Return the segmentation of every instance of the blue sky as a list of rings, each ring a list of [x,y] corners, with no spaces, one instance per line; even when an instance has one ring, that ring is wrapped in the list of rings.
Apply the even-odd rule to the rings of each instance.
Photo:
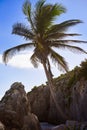
[[[3,96],[5,92],[6,91],[10,88],[11,84],[18,81],[18,82],[22,82],[25,86],[26,91],[30,91],[33,86],[37,86],[46,82],[46,78],[42,67],[41,65],[38,69],[35,69],[29,61],[29,58],[32,52],[31,49],[29,53],[25,55],[24,53],[16,55],[15,57],[10,60],[7,66],[2,62],[2,53],[7,49],[16,45],[17,45],[21,44],[25,42],[23,38],[16,35],[11,35],[12,27],[15,23],[19,22],[27,24],[26,18],[25,17],[22,12],[22,6],[24,2],[24,0],[0,0],[0,96]],[[80,19],[85,22],[83,23],[73,27],[68,31],[73,32],[74,32],[82,34],[82,36],[77,38],[78,39],[83,40],[87,40],[87,0],[81,1],[83,0],[47,0],[47,2],[55,3],[57,2],[62,4],[67,8],[67,12],[59,17],[56,22],[60,22],[71,19]],[[66,50],[67,51],[60,51],[60,54],[63,55],[68,62],[70,70],[71,69],[75,67],[73,66],[79,65],[81,61],[87,58],[87,55],[83,54],[80,55],[74,54]],[[52,70],[54,74],[54,77],[56,77],[60,75],[60,73],[58,69],[53,66],[52,65]],[[80,44],[82,45],[76,44],[81,47],[87,51],[87,45],[85,44]],[[34,4],[36,1],[37,0],[32,0],[30,1]]]

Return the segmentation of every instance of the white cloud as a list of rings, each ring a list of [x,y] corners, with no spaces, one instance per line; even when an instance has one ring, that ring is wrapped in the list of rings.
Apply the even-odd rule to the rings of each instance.
[[[4,63],[2,61],[2,55],[0,53],[0,64]]]
[[[30,59],[30,54],[18,54],[20,55],[15,55],[10,61],[9,59],[8,65],[19,68],[32,68],[32,64],[30,62],[29,57]]]
[[[22,68],[26,69],[29,69],[34,68],[31,62],[30,61],[30,57],[32,54],[32,52],[28,53],[30,54],[22,53],[20,55],[20,53],[12,57],[12,59],[10,59],[7,65],[14,67],[24,69]],[[73,54],[73,56],[70,52],[66,53],[68,52],[63,52],[65,57],[66,57],[66,61],[68,61],[70,70],[75,67],[75,66],[80,64],[82,60],[83,61],[84,60],[86,56],[84,55],[79,55],[81,56],[77,55]],[[51,66],[53,71],[56,71],[56,69],[59,69],[53,65],[51,61]],[[2,54],[0,54],[0,64],[4,64],[2,60]],[[40,63],[38,69],[42,69],[42,65]]]
[[[32,53],[27,54],[23,53],[25,54],[18,54],[14,56],[9,60],[8,65],[13,66],[11,67],[21,68],[25,68],[30,69],[28,68],[33,68],[33,66],[31,62],[30,61],[30,55],[31,57]],[[1,53],[0,56],[0,64],[3,64],[2,57]]]

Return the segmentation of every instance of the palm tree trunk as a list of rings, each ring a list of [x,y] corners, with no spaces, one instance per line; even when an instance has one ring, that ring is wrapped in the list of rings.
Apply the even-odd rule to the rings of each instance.
[[[60,114],[63,118],[63,119],[67,120],[68,119],[68,115],[67,117],[64,112],[63,112],[58,104],[58,101],[57,103],[56,99],[54,91],[54,88],[53,90],[54,86],[52,80],[53,80],[52,75],[52,73],[50,69],[46,64],[44,61],[42,62],[45,72],[48,82],[48,84],[50,91],[51,96],[54,102],[56,107]],[[49,62],[49,61],[48,60],[48,62]],[[49,65],[50,65],[50,64],[49,63]]]

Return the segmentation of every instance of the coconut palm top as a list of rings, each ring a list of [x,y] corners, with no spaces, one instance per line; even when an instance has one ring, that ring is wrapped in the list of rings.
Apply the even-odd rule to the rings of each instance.
[[[38,0],[38,1],[33,9],[29,1],[26,1],[23,5],[23,12],[25,15],[29,23],[27,26],[21,23],[18,23],[14,24],[12,32],[12,34],[15,34],[24,37],[28,42],[14,47],[9,49],[4,52],[3,56],[3,60],[6,64],[10,58],[18,51],[25,50],[23,49],[28,49],[31,47],[35,48],[34,49],[33,53],[30,59],[34,66],[37,67],[39,62],[42,63],[44,62],[48,67],[49,56],[50,57],[52,61],[58,65],[59,69],[65,71],[63,70],[68,71],[68,67],[67,63],[64,58],[59,53],[55,51],[54,47],[58,49],[64,49],[66,48],[70,50],[70,51],[82,53],[86,53],[84,50],[79,47],[75,46],[73,46],[73,43],[86,43],[86,41],[76,40],[70,40],[70,38],[66,40],[66,38],[70,36],[70,37],[74,36],[78,36],[81,34],[71,33],[66,33],[69,28],[70,27],[80,23],[82,23],[82,21],[77,19],[68,20],[61,23],[54,24],[54,22],[58,16],[59,17],[62,13],[65,13],[66,11],[65,7],[60,4],[57,3],[53,5],[54,4],[45,4],[46,0]]]

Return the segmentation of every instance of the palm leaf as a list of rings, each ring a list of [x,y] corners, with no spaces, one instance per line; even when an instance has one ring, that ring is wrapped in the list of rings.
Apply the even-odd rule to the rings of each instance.
[[[40,33],[43,32],[44,33],[49,26],[51,26],[52,23],[56,17],[57,16],[61,15],[60,14],[65,12],[65,8],[61,5],[56,4],[54,5],[49,4],[47,5],[48,4],[41,6],[43,5],[41,5],[38,10],[38,12],[36,9],[35,13],[36,12],[35,16],[34,20],[35,18],[34,22],[35,20],[35,25],[39,33],[40,31]]]
[[[15,35],[23,36],[26,40],[30,40],[28,39],[32,40],[34,38],[34,34],[33,33],[28,27],[20,23],[16,23],[18,24],[14,24],[13,27],[12,34],[17,34]]]
[[[19,45],[14,47],[7,50],[3,53],[3,62],[5,62],[5,65],[8,61],[8,60],[12,58],[17,52],[27,49],[31,47],[34,47],[34,43],[24,43],[26,44]]]
[[[27,20],[31,23],[30,24],[31,27],[34,31],[35,29],[33,21],[33,14],[31,8],[31,3],[29,1],[25,1],[25,3],[23,5],[23,13],[27,16]]]
[[[67,63],[62,56],[57,53],[51,49],[50,50],[50,56],[52,60],[52,62],[56,65],[57,64],[59,70],[62,71],[66,71],[67,72],[68,71],[68,67]]]
[[[73,19],[75,20],[69,20],[62,22],[62,23],[51,26],[50,28],[46,33],[46,35],[53,33],[59,32],[63,32],[67,30],[68,28],[77,24],[82,23],[82,21],[77,19]]]
[[[38,1],[35,6],[36,7],[35,10],[37,14],[40,13],[41,9],[44,4],[46,0],[38,0]]]
[[[28,17],[30,17],[31,13],[31,3],[30,2],[26,0],[24,4],[23,3],[23,8],[22,9],[24,14]]]
[[[87,54],[87,52],[81,48],[76,46],[67,45],[63,44],[59,44],[55,43],[51,45],[53,46],[51,47],[55,47],[59,49],[68,49],[74,53],[79,53],[79,54],[83,53]]]
[[[53,40],[53,43],[63,44],[67,44],[78,43],[87,43],[87,41],[77,40]],[[48,41],[51,43],[52,43],[52,41]]]
[[[31,59],[30,57],[31,62],[36,69],[38,67],[39,59],[37,58],[35,52],[31,57]]]
[[[65,38],[71,36],[81,36],[81,34],[74,33],[72,34],[61,33],[57,32],[58,33],[54,33],[48,34],[45,38],[46,40],[57,39]]]

